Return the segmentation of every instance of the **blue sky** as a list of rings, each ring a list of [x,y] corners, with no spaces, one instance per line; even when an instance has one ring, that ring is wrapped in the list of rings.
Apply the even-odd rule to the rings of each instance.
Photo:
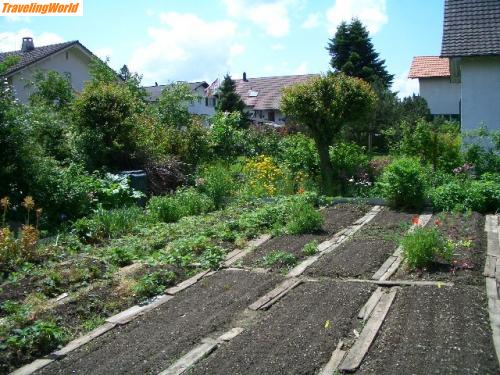
[[[84,17],[3,17],[0,21],[0,51],[19,49],[22,36],[33,36],[36,46],[77,39],[100,57],[109,56],[111,64],[115,69],[127,63],[131,69],[143,74],[145,84],[163,83],[178,80],[202,80],[212,81],[228,72],[237,78],[246,70],[248,77],[325,72],[329,69],[329,57],[325,47],[340,21],[359,17],[369,29],[376,49],[386,61],[388,70],[397,77],[393,88],[403,95],[416,91],[418,84],[405,78],[414,55],[438,55],[440,51],[444,0],[149,0],[140,2],[125,0],[118,1],[84,0]]]

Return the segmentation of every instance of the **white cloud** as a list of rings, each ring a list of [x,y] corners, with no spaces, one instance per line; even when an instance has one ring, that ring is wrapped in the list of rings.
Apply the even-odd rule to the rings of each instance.
[[[31,17],[27,16],[23,16],[15,15],[10,14],[5,16],[7,21],[10,22],[31,23]]]
[[[318,13],[310,13],[305,20],[301,25],[301,28],[305,29],[309,29],[316,28],[318,25],[319,27],[321,15]]]
[[[417,79],[411,79],[407,78],[408,76],[408,72],[404,72],[404,73],[397,75],[394,80],[392,87],[392,91],[398,92],[398,98],[403,98],[409,96],[413,94],[419,94],[419,84]]]
[[[282,44],[279,43],[271,45],[271,50],[276,51],[280,51],[285,49],[285,46]]]
[[[290,30],[290,22],[288,10],[292,0],[263,1],[241,0],[223,0],[224,4],[225,4],[228,15],[235,18],[246,19],[260,27],[267,34],[273,37],[282,37],[287,35]]]
[[[105,48],[100,48],[93,51],[96,56],[103,60],[104,60],[109,57],[110,58],[113,54],[113,49],[108,47],[103,47]]]
[[[307,62],[303,62],[297,67],[296,67],[293,73],[298,75],[307,74],[308,70],[308,66]]]
[[[175,81],[173,80],[191,80],[204,79],[211,82],[220,72],[228,71],[230,59],[244,51],[244,46],[236,43],[235,38],[237,27],[234,22],[224,20],[211,22],[204,20],[193,14],[183,14],[170,12],[160,14],[161,27],[149,27],[148,32],[150,42],[134,50],[128,65],[132,70],[144,75],[144,83]]]
[[[62,37],[57,34],[49,32],[43,32],[40,34],[34,34],[32,30],[24,28],[14,32],[0,32],[0,52],[20,50],[22,42],[22,37],[32,37],[34,41],[35,46],[40,46],[64,42],[65,41]]]
[[[326,16],[328,23],[330,33],[334,33],[339,25],[342,21],[349,21],[354,17],[358,18],[367,28],[369,32],[373,34],[378,32],[382,26],[388,22],[388,17],[386,7],[386,0],[336,0],[334,5],[327,10]]]

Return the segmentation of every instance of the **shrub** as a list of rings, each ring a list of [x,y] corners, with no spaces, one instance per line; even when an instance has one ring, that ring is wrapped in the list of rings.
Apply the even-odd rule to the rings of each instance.
[[[107,239],[116,238],[132,232],[137,226],[144,223],[146,217],[142,209],[135,206],[109,210],[100,208],[88,217],[77,220],[73,225],[73,229],[80,239],[90,242],[99,242]]]
[[[274,196],[280,194],[292,193],[294,188],[290,186],[290,181],[287,175],[287,171],[279,166],[271,156],[260,155],[254,158],[248,159],[243,168],[246,179],[246,194],[252,197],[257,197]]]
[[[430,265],[436,261],[436,257],[439,257],[450,264],[453,254],[454,246],[452,242],[446,241],[437,228],[423,228],[417,228],[412,232],[405,235],[401,241],[401,245],[403,249],[403,255],[407,264],[411,269],[422,268]]]
[[[132,252],[129,248],[125,247],[115,247],[109,250],[109,258],[111,262],[112,263],[119,267],[122,267],[127,266],[133,263],[134,256]]]
[[[173,285],[176,279],[176,275],[175,272],[163,270],[165,271],[160,271],[149,274],[142,277],[133,288],[135,295],[140,298],[149,298],[163,293],[165,289],[169,286]]]
[[[481,175],[488,172],[492,172],[497,173],[500,169],[500,155],[492,149],[487,150],[477,144],[470,144],[469,146],[468,144],[464,153],[464,160],[468,163],[473,165],[475,173]]]
[[[201,257],[201,264],[203,268],[218,269],[225,256],[225,250],[218,246],[208,246],[203,253]]]
[[[320,230],[324,222],[322,215],[310,204],[299,199],[298,201],[292,202],[289,207],[288,216],[286,227],[287,232],[291,234],[296,234],[311,233]]]
[[[213,200],[216,209],[219,209],[223,207],[235,188],[232,176],[228,166],[223,164],[213,164],[203,168],[197,180],[198,189]]]
[[[211,268],[216,268],[223,256],[223,250],[211,243],[208,237],[204,236],[194,236],[196,237],[183,238],[173,241],[168,245],[164,259],[167,263],[182,267],[190,266],[199,256],[203,266]]]
[[[426,192],[426,174],[424,168],[420,165],[420,161],[415,158],[404,157],[394,160],[385,170],[381,178],[380,187],[384,198],[394,207],[403,208],[420,207],[423,205]]]
[[[217,156],[223,159],[231,159],[244,153],[246,141],[246,131],[240,128],[241,120],[241,115],[238,111],[231,113],[217,113],[211,120],[211,130],[210,134],[211,146],[216,156]]]
[[[451,181],[435,188],[430,191],[430,197],[433,203],[434,209],[440,211],[452,211],[460,208],[459,205],[463,205],[465,199],[466,193],[464,186],[457,181]]]
[[[292,254],[288,252],[284,251],[277,250],[271,252],[264,257],[263,256],[262,262],[263,266],[267,268],[271,267],[284,268],[290,268],[294,266],[297,262],[296,257]]]
[[[178,190],[174,195],[152,197],[149,201],[147,205],[148,210],[154,219],[169,223],[178,221],[182,217],[201,214],[212,210],[214,205],[212,200],[207,195],[198,192],[192,188]]]
[[[314,140],[302,134],[296,134],[284,137],[279,143],[278,148],[279,151],[278,158],[292,173],[296,174],[300,172],[304,172],[310,176],[316,176],[319,172],[319,157],[318,152],[314,143]]]
[[[162,161],[150,162],[146,167],[146,171],[148,176],[150,192],[154,195],[161,195],[174,192],[179,187],[185,184],[187,179],[184,172],[186,165],[177,158],[173,157]]]
[[[318,244],[316,240],[309,242],[305,245],[303,249],[303,253],[308,256],[310,256],[315,255],[318,251]]]
[[[478,181],[472,181],[468,186],[466,192],[466,197],[464,203],[466,207],[478,212],[495,212],[500,206],[500,183],[490,180],[485,180],[483,179]]]
[[[352,179],[353,181],[359,179],[362,173],[366,173],[368,171],[369,159],[363,148],[353,143],[348,143],[342,142],[330,147],[329,152],[330,159],[334,170],[335,177],[341,184],[342,193],[345,193],[348,184],[348,180]]]

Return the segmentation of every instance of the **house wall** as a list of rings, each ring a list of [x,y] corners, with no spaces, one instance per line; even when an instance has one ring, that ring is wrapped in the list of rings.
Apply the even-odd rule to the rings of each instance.
[[[461,79],[462,112],[461,117],[462,130],[466,131],[478,128],[482,124],[486,125],[490,130],[500,130],[500,57],[484,57],[480,58],[462,58],[460,63]]]
[[[251,116],[250,118],[255,122],[259,123],[260,122],[266,123],[267,122],[273,122],[276,124],[280,125],[284,125],[285,123],[285,117],[278,109],[272,110],[273,109],[259,110],[247,109]],[[270,112],[274,112],[274,121],[270,121]]]
[[[431,114],[436,115],[455,115],[460,113],[460,99],[461,91],[459,83],[451,83],[448,77],[440,77],[436,78],[419,78],[420,94],[427,101]]]
[[[31,87],[27,87],[32,80],[33,75],[37,70],[48,71],[56,71],[62,74],[69,73],[72,87],[77,92],[81,92],[85,82],[90,79],[89,72],[89,67],[90,57],[82,52],[79,48],[74,47],[64,51],[62,51],[47,58],[13,75],[9,79],[18,100],[24,103],[28,102],[29,97],[33,90]]]
[[[213,97],[206,98],[204,88],[203,86],[200,86],[192,93],[198,97],[192,102],[188,104],[188,111],[190,114],[197,115],[207,116],[209,117],[215,115],[215,107]],[[206,100],[208,98],[208,106]]]

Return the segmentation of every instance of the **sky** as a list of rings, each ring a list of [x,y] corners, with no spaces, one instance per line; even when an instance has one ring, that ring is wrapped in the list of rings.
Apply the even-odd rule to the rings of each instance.
[[[329,55],[325,48],[340,22],[358,17],[369,30],[375,49],[386,62],[387,70],[395,76],[393,88],[402,97],[418,91],[418,82],[406,79],[413,55],[439,55],[441,44],[444,0],[145,0],[141,2],[128,0],[84,0],[84,15],[80,17],[0,17],[0,52],[18,50],[23,36],[32,36],[36,46],[72,40],[78,40],[95,54],[103,59],[109,57],[110,65],[117,70],[126,63],[131,70],[142,74],[144,85],[161,84],[178,80],[191,81],[205,80],[209,82],[228,73],[234,78],[240,78],[244,71],[250,77],[328,72],[329,68]]]

